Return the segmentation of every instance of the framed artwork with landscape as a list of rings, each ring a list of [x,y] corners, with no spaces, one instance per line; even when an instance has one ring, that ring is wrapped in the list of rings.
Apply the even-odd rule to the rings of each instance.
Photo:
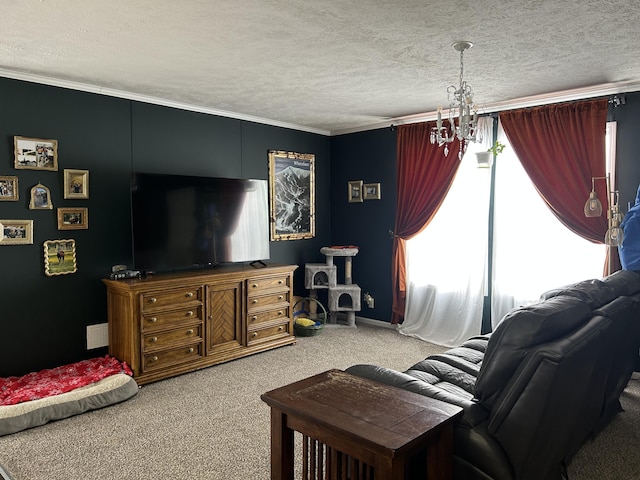
[[[53,139],[45,139],[14,136],[14,168],[19,169],[45,170],[54,171],[58,171],[58,156],[57,152],[58,144],[57,140]]]
[[[75,240],[69,239],[61,239],[57,240],[49,240],[44,242],[44,254],[45,276],[54,276],[74,273],[77,271],[76,260],[76,253]]]
[[[315,155],[273,150],[269,152],[269,193],[270,215],[270,239],[275,241],[280,240],[292,240],[314,238],[315,231]]]

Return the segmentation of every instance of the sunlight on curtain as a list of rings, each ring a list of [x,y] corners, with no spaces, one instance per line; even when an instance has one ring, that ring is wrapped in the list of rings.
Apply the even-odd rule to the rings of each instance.
[[[484,143],[470,144],[448,194],[432,221],[425,230],[407,242],[407,296],[404,322],[397,327],[400,333],[444,346],[455,346],[472,336],[480,334],[485,286],[488,235],[487,230],[489,206],[491,169],[477,167],[475,152],[486,151],[491,141],[491,118],[482,119]]]
[[[594,244],[576,235],[559,222],[551,212],[535,189],[513,151],[501,127],[498,129],[498,139],[507,147],[496,161],[493,279],[492,310],[492,326],[496,326],[506,313],[515,307],[535,301],[547,290],[590,278],[601,278],[606,251],[604,245]]]

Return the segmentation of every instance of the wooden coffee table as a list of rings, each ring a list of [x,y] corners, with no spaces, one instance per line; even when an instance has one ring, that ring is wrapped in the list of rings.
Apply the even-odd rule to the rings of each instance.
[[[453,421],[462,413],[462,408],[427,397],[349,374],[340,370],[331,370],[265,393],[261,397],[271,408],[271,480],[294,480],[294,431],[302,433],[302,475],[301,479],[370,479],[374,477],[381,480],[405,480],[409,459],[420,453],[426,464],[427,478],[440,480],[452,478]]]

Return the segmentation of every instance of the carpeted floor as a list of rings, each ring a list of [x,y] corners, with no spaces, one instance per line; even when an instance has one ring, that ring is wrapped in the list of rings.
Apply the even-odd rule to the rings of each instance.
[[[206,480],[269,480],[269,409],[260,399],[261,393],[332,368],[344,368],[357,363],[373,363],[402,370],[428,355],[445,349],[398,334],[395,330],[361,325],[357,328],[329,324],[317,337],[300,338],[297,344],[144,386],[136,397],[117,405],[0,438],[0,463],[15,480],[148,480],[160,478]],[[627,412],[618,416],[598,438],[584,446],[569,467],[570,480],[632,479],[640,470],[640,459],[637,453],[640,443],[640,383],[633,380],[622,398]]]

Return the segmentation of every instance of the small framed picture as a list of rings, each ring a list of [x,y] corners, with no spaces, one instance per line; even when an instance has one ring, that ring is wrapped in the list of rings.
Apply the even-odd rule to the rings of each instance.
[[[363,198],[362,191],[363,181],[348,181],[348,202],[362,202]]]
[[[64,169],[64,199],[89,199],[89,170],[80,170]]]
[[[44,254],[45,276],[53,276],[75,273],[77,271],[76,260],[76,253],[75,240],[69,239],[61,239],[57,240],[49,240],[44,242]]]
[[[0,220],[0,245],[22,245],[33,244],[33,220]]]
[[[364,200],[378,200],[381,198],[380,183],[369,183],[363,185],[363,196]]]
[[[57,152],[58,142],[54,139],[43,139],[14,136],[14,168],[19,169],[45,170],[54,171],[58,171],[58,156]]]
[[[58,230],[69,230],[88,229],[88,208],[57,208],[57,218]]]
[[[18,176],[0,176],[0,201],[16,201],[19,199],[18,180]]]
[[[51,196],[50,191],[47,187],[41,184],[38,184],[31,189],[31,195],[29,207],[31,209],[53,209],[53,204],[51,200]]]

